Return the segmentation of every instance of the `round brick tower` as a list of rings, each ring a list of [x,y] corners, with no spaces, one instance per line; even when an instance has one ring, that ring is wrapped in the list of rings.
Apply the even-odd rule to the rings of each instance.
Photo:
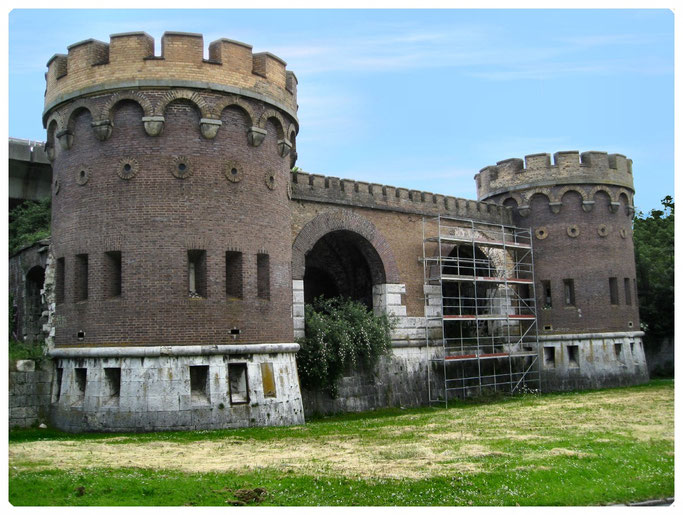
[[[528,155],[523,159],[509,159],[483,169],[475,176],[479,200],[492,202],[511,208],[515,224],[533,230],[535,282],[543,386],[545,390],[597,387],[644,382],[648,377],[639,326],[634,253],[632,236],[633,198],[632,161],[619,154],[571,151],[555,153],[553,165],[549,154]]]
[[[154,56],[154,39],[144,33],[112,34],[109,44],[90,39],[70,46],[67,55],[55,55],[48,63],[43,121],[47,131],[47,152],[53,163],[52,251],[56,260],[55,356],[58,368],[55,422],[66,429],[169,429],[298,423],[303,420],[294,356],[298,346],[293,344],[289,172],[295,159],[297,125],[296,78],[281,59],[269,53],[252,54],[251,46],[225,39],[212,42],[205,60],[202,35],[168,32],[163,35],[161,56]]]

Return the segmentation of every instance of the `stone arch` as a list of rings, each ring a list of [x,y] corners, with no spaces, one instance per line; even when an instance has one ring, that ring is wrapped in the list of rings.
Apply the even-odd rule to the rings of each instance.
[[[287,125],[284,120],[280,113],[272,109],[268,109],[262,113],[259,119],[258,127],[262,129],[266,129],[266,125],[268,120],[274,120],[277,131],[277,139],[284,139],[285,135],[285,128]]]
[[[606,186],[599,185],[592,188],[588,196],[588,200],[595,201],[595,195],[600,191],[605,192],[609,197],[611,202],[615,202],[615,199],[612,190]]]
[[[252,127],[256,118],[255,114],[251,106],[245,101],[236,97],[228,97],[218,102],[214,107],[215,113],[218,118],[222,117],[222,112],[229,107],[235,107],[239,108],[247,119],[247,127]]]
[[[62,113],[58,112],[59,111],[54,111],[47,120],[46,125],[48,132],[48,139],[49,137],[50,126],[54,124],[54,129],[55,133],[59,132],[65,128],[64,123],[64,119]]]
[[[126,100],[130,100],[138,104],[142,109],[145,116],[152,116],[154,111],[153,105],[147,97],[136,91],[125,91],[123,92],[118,92],[111,96],[109,100],[102,107],[99,113],[98,121],[107,120],[112,121],[112,111],[119,102]]]
[[[633,202],[631,194],[625,189],[624,188],[620,188],[617,192],[616,196],[617,196],[619,202],[623,204],[625,209],[629,208],[629,207],[633,208]],[[625,199],[625,202],[622,201],[622,199]]]
[[[522,197],[517,193],[507,193],[501,198],[499,203],[505,207],[511,207],[516,208],[524,204]],[[514,201],[514,205],[512,204]]]
[[[200,112],[202,118],[214,118],[210,107],[203,97],[196,92],[184,89],[174,89],[165,94],[160,100],[156,106],[155,111],[155,115],[163,116],[168,105],[172,102],[178,100],[186,100],[193,104]]]
[[[552,199],[552,202],[562,202],[563,197],[569,192],[575,192],[581,197],[582,203],[588,200],[592,200],[592,195],[588,195],[588,199],[585,193],[582,189],[576,186],[564,186],[557,191]]]
[[[306,256],[320,239],[327,234],[337,231],[348,231],[361,237],[368,243],[368,248],[364,249],[366,257],[370,257],[370,264],[373,280],[376,284],[387,283],[395,284],[400,282],[398,267],[388,242],[374,224],[365,218],[352,212],[340,211],[321,213],[303,227],[299,232],[294,241],[292,255],[292,279],[297,280],[304,280],[306,264]],[[372,256],[371,249],[377,256]]]
[[[89,112],[92,120],[93,114],[89,103],[83,100],[78,100],[69,106],[69,109],[63,119],[66,121],[64,129],[69,129],[67,130],[73,131],[74,128],[75,118],[77,114],[84,110]]]

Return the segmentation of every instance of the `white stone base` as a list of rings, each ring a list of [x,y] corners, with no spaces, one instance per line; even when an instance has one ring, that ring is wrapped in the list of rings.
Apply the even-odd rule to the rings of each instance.
[[[209,429],[254,426],[292,425],[305,423],[295,359],[298,344],[255,344],[251,345],[225,345],[205,347],[183,346],[158,347],[56,348],[49,353],[54,358],[56,369],[52,391],[51,420],[56,427],[69,431],[151,431]],[[190,367],[198,367],[206,382],[192,385]],[[107,374],[106,368],[120,369],[120,385],[113,385],[111,379],[117,372]],[[61,384],[56,383],[61,374]],[[82,381],[85,373],[85,389]]]

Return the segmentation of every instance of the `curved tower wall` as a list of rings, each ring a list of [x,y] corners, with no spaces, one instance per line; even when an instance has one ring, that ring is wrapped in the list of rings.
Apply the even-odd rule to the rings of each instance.
[[[55,344],[54,355],[63,369],[56,419],[61,426],[72,429],[134,429],[218,427],[302,422],[293,346],[289,190],[289,171],[295,158],[296,116],[296,78],[279,58],[267,53],[252,54],[250,45],[223,39],[211,43],[205,60],[202,35],[166,32],[162,39],[162,56],[153,56],[153,38],[143,33],[113,34],[109,44],[88,40],[69,47],[68,55],[55,55],[48,64],[44,122],[48,132],[47,151],[53,162],[53,252],[58,264]],[[119,389],[118,412],[137,412],[137,422],[132,424],[104,406],[111,389]],[[136,381],[148,397],[142,404],[134,398]],[[95,413],[104,419],[94,425],[82,413]],[[170,424],[167,411],[183,415]],[[120,369],[107,377],[104,368]],[[91,361],[77,367],[80,358]]]
[[[534,259],[539,335],[543,349],[542,376],[545,390],[630,384],[647,380],[647,370],[639,326],[634,252],[632,239],[633,195],[632,161],[621,155],[598,152],[572,152],[556,152],[552,160],[549,154],[528,155],[523,159],[509,159],[483,169],[475,176],[479,200],[493,202],[511,208],[516,225],[532,228],[534,235]]]

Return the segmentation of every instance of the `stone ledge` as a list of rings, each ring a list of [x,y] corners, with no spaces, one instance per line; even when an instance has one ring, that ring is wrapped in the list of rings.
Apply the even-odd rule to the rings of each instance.
[[[572,334],[542,335],[538,336],[539,341],[573,340],[582,339],[593,339],[616,338],[629,338],[642,337],[645,333],[642,331],[633,331],[631,332],[616,332],[594,333]]]
[[[281,353],[296,353],[300,347],[298,343],[272,344],[217,345],[211,346],[168,346],[138,347],[116,347],[52,349],[48,355],[52,358],[91,358],[124,357],[196,356],[207,355],[256,354]]]

